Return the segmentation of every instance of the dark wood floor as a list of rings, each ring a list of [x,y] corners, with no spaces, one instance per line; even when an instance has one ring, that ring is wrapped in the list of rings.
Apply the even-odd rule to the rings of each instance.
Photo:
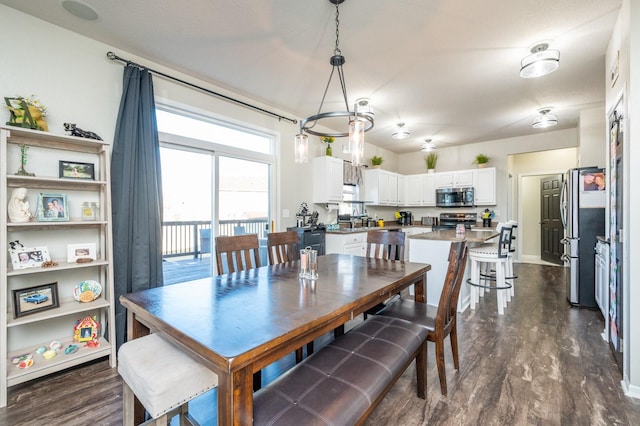
[[[429,346],[427,401],[416,398],[414,366],[409,368],[367,422],[369,426],[402,425],[640,425],[640,401],[626,398],[620,386],[621,375],[606,344],[600,336],[604,324],[598,311],[570,308],[566,302],[563,282],[565,270],[561,267],[521,264],[515,266],[519,278],[516,284],[516,297],[505,310],[505,315],[498,317],[494,293],[483,299],[475,311],[468,310],[459,316],[460,371],[455,373],[447,344],[447,373],[449,397],[441,397],[433,353],[433,346]],[[116,371],[103,361],[10,388],[8,408],[0,409],[0,425],[121,425],[121,383]],[[195,416],[204,425],[215,424],[215,412],[210,408],[215,402],[215,391],[196,400],[191,406]],[[263,381],[267,382],[294,363],[292,356],[265,370]]]

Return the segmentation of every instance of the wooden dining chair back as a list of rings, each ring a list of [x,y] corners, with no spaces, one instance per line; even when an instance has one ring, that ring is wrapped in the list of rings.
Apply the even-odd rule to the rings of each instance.
[[[436,360],[441,389],[441,393],[446,397],[447,391],[446,376],[444,354],[444,343],[446,336],[450,337],[454,366],[459,371],[459,363],[457,333],[457,304],[467,261],[467,254],[466,241],[457,241],[451,243],[449,254],[449,261],[444,283],[439,302],[437,307],[405,298],[401,299],[389,304],[377,314],[396,317],[420,324],[429,330],[427,340],[434,342],[436,347]]]
[[[217,267],[218,275],[240,271],[260,267],[261,263],[259,253],[259,246],[257,234],[246,234],[248,235],[226,236],[219,236],[215,238],[215,246]]]
[[[367,242],[366,257],[371,258],[391,260],[404,260],[404,255],[405,233],[401,231],[368,231],[367,236]]]
[[[294,231],[288,231],[284,232],[269,233],[267,236],[267,243],[269,264],[273,265],[293,261],[299,260],[300,256],[300,250],[298,234]]]

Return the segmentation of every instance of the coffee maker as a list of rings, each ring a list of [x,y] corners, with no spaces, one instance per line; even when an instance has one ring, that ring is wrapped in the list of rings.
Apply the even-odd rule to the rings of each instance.
[[[400,215],[400,219],[399,217],[398,222],[399,224],[404,226],[413,224],[413,217],[412,212],[408,211],[400,211],[399,213]]]

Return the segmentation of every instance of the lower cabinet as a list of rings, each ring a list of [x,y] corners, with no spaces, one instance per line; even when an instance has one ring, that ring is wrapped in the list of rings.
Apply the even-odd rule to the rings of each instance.
[[[355,232],[346,234],[340,233],[334,233],[328,232],[326,235],[326,254],[345,254],[359,256],[365,256],[366,252],[366,247],[367,231]]]

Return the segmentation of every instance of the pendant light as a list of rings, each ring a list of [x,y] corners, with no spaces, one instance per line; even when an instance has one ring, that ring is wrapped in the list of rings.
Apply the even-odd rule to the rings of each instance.
[[[302,128],[300,133],[295,136],[294,146],[295,158],[295,163],[308,163],[308,151],[309,153],[308,144],[308,136],[302,133]]]
[[[521,62],[520,76],[523,78],[535,78],[547,75],[555,71],[559,65],[559,58],[560,54],[558,50],[548,49],[548,44],[542,43],[535,46],[531,49],[531,54],[525,57]]]
[[[392,138],[395,139],[405,139],[410,137],[410,132],[408,128],[405,123],[401,122],[399,123],[398,123],[396,127],[392,133]]]
[[[318,136],[338,137],[349,137],[349,143],[348,148],[351,153],[353,165],[363,165],[364,133],[372,129],[374,125],[374,115],[368,99],[359,99],[354,105],[354,110],[350,111],[346,90],[343,68],[342,67],[346,61],[339,48],[339,5],[346,0],[329,0],[336,8],[335,24],[336,28],[336,37],[334,53],[330,59],[330,63],[332,67],[328,82],[322,97],[317,113],[301,120],[300,127],[300,132],[295,138],[296,159],[298,158],[297,150],[299,146],[303,146],[302,137],[306,137],[306,133]],[[322,112],[323,104],[333,76],[335,71],[338,76],[346,111]],[[325,132],[313,129],[320,120],[340,118],[345,118],[345,127],[343,131]],[[357,112],[360,105],[361,110]]]
[[[532,124],[532,128],[545,128],[552,127],[558,124],[558,119],[554,114],[550,114],[551,108],[546,107],[538,110],[539,115],[536,118]]]
[[[435,150],[435,146],[431,139],[425,139],[425,141],[422,145],[420,151],[425,152],[430,152]]]

